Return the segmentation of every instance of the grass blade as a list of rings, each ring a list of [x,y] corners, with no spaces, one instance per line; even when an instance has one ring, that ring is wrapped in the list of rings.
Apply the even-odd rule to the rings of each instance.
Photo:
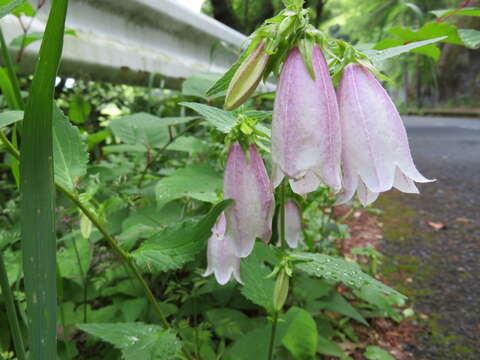
[[[23,262],[29,330],[30,359],[39,360],[50,360],[56,358],[56,251],[54,202],[55,192],[53,170],[52,126],[54,85],[63,46],[64,27],[68,0],[53,0],[30,91],[24,117],[21,150],[21,219]]]
[[[3,256],[2,250],[0,250],[0,287],[2,291],[2,294],[7,312],[7,314],[10,330],[11,335],[13,339],[16,355],[19,360],[26,360],[26,356],[25,351],[22,334],[20,330],[20,327],[15,307],[13,295],[10,286],[4,261]]]

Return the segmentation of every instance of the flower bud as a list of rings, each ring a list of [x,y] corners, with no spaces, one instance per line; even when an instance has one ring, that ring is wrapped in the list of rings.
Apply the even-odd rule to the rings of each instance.
[[[256,238],[261,238],[264,242],[268,242],[271,236],[271,225],[275,204],[273,192],[269,178],[262,159],[255,146],[251,145],[249,149],[249,156],[248,160],[240,145],[235,142],[230,150],[224,174],[224,199],[234,199],[234,203],[225,212],[227,224],[226,237],[233,239],[236,257],[247,257],[253,249]]]
[[[414,181],[423,183],[431,181],[419,173],[414,164],[411,155],[406,131],[401,118],[394,104],[385,90],[366,67],[352,63],[345,67],[338,90],[338,99],[339,103],[342,134],[342,152],[343,192],[337,200],[337,204],[343,204],[350,200],[356,192],[362,204],[367,205],[375,201],[379,194],[394,187],[403,192],[412,193],[419,193]]]
[[[253,93],[256,89],[262,77],[269,58],[268,54],[264,52],[265,43],[261,42],[255,49],[242,63],[236,71],[229,85],[225,100],[224,108],[227,110],[232,110],[243,104]]]
[[[278,274],[275,285],[274,289],[273,302],[273,306],[275,311],[280,311],[283,307],[287,298],[289,289],[289,278],[286,273],[285,269],[282,268]]]
[[[335,191],[340,190],[341,184],[340,169],[341,139],[337,99],[326,61],[319,47],[315,44],[312,55],[312,64],[315,75],[315,80],[310,76],[298,48],[294,48],[290,53],[282,68],[274,105],[272,127],[272,141],[273,183],[276,188],[285,176],[289,178],[292,189],[296,194],[304,195],[317,189],[321,182],[328,185]]]
[[[242,283],[240,276],[240,259],[234,253],[234,247],[232,239],[225,236],[225,232],[226,222],[224,213],[222,213],[212,229],[212,234],[208,240],[207,253],[207,258],[208,266],[203,276],[208,276],[213,273],[218,283],[222,285],[226,284],[230,279],[232,274],[239,283]]]

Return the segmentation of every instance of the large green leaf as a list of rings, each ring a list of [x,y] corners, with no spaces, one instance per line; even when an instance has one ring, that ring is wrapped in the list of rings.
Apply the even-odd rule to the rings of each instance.
[[[230,349],[226,358],[229,360],[241,360],[264,359],[268,358],[269,337],[271,332],[271,323],[257,328],[240,337]]]
[[[2,0],[0,3],[0,18],[2,18],[6,15],[13,11],[15,9],[22,5],[22,4],[26,2],[26,0]]]
[[[165,360],[176,359],[176,354],[181,350],[181,343],[177,337],[172,331],[164,329],[156,325],[149,325],[142,323],[123,323],[95,324],[87,324],[77,325],[78,328],[111,344],[121,350],[123,360]]]
[[[81,138],[78,128],[72,125],[59,108],[55,106],[53,114],[53,152],[55,179],[58,183],[71,190],[79,177],[84,176],[87,170],[88,154],[87,147]]]
[[[236,124],[236,120],[232,113],[228,111],[219,109],[215,107],[202,104],[198,103],[188,102],[184,102],[180,104],[188,107],[195,111],[201,115],[211,124],[219,130],[225,133],[229,133]]]
[[[224,308],[219,308],[217,309],[213,309],[206,312],[206,317],[209,322],[213,324],[214,330],[218,336],[228,338],[234,340],[238,339],[241,336],[246,333],[249,328],[249,320],[248,316],[239,311],[234,309]]]
[[[342,258],[319,254],[300,252],[292,252],[290,255],[293,260],[297,260],[302,262],[296,263],[295,268],[305,272],[310,275],[323,278],[327,280],[344,283],[346,285],[355,289],[361,289],[364,287],[370,287],[372,290],[389,295],[391,294],[406,298],[402,294],[364,273],[360,269],[356,263],[342,259]]]
[[[194,164],[184,168],[178,169],[168,176],[159,180],[155,188],[155,192],[158,205],[160,207],[175,199],[183,197],[188,197],[207,202],[215,202],[219,200],[219,193],[222,188],[222,178],[216,173],[214,169],[207,165],[199,164]]]
[[[23,111],[19,111],[15,110],[16,111],[5,111],[0,113],[0,129],[7,126],[22,120],[24,115]]]
[[[221,74],[208,72],[196,74],[188,78],[182,85],[182,93],[185,95],[198,97],[208,101],[213,98],[225,95],[225,92],[218,93],[213,96],[208,96],[207,93],[208,89],[221,77]]]
[[[205,246],[206,241],[211,234],[211,230],[221,212],[233,202],[230,200],[225,200],[216,205],[201,221],[189,220],[182,223],[167,227],[151,238],[147,240],[136,250],[132,254],[137,264],[145,270],[153,272],[160,272],[169,270],[178,269],[184,264],[194,259],[194,256],[200,252]]]
[[[480,48],[480,31],[472,29],[459,29],[458,31],[459,35],[466,47],[470,48],[471,49],[476,49]]]
[[[283,335],[282,343],[292,354],[295,359],[302,360],[306,360],[313,359],[317,351],[318,331],[315,321],[308,311],[296,307],[291,307],[285,316],[288,326],[284,336]]]
[[[356,320],[366,326],[368,326],[367,322],[361,314],[340,294],[334,290],[328,297],[324,298],[314,303],[317,305],[317,309],[324,309],[344,315]]]

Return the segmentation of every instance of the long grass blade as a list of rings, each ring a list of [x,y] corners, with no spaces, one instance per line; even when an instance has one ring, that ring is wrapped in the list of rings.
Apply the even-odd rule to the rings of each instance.
[[[34,75],[24,116],[20,163],[21,169],[21,219],[23,262],[27,307],[30,353],[30,360],[51,360],[56,358],[56,312],[57,308],[56,287],[56,245],[54,219],[55,190],[54,185],[53,164],[52,127],[54,85],[62,50],[65,22],[68,0],[53,0]]]

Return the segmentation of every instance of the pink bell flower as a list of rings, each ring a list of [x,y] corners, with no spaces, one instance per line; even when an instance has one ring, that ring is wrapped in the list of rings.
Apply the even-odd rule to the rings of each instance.
[[[303,195],[316,190],[321,183],[328,185],[334,192],[338,192],[341,187],[340,165],[341,153],[341,137],[337,99],[326,61],[319,47],[315,45],[313,49],[312,63],[315,75],[315,81],[309,74],[298,48],[292,49],[282,68],[273,111],[272,138],[273,186],[277,187],[285,176],[289,178],[292,190],[298,194]]]
[[[365,206],[375,201],[380,193],[387,191],[394,187],[403,192],[410,193],[419,193],[414,182],[424,183],[431,181],[424,177],[416,168],[413,162],[410,150],[406,131],[401,118],[395,106],[386,91],[366,67],[356,64],[349,64],[344,70],[338,90],[338,97],[342,134],[342,154],[343,190],[336,202],[340,204],[348,202],[357,191],[360,202]]]
[[[270,240],[272,230],[271,226],[275,204],[272,186],[262,159],[255,146],[250,146],[248,160],[240,145],[236,142],[230,149],[224,173],[224,199],[234,199],[234,204],[225,210],[226,224],[226,237],[233,239],[235,255],[239,257],[247,257],[253,249],[256,238],[260,238],[266,243]]]
[[[235,256],[233,240],[225,236],[226,222],[224,213],[222,213],[212,229],[212,234],[208,240],[207,253],[207,260],[208,266],[203,276],[208,276],[213,273],[218,283],[224,286],[230,279],[232,274],[239,283],[242,283],[240,276],[240,258]]]
[[[297,248],[301,240],[302,236],[302,228],[301,215],[299,209],[297,205],[293,200],[290,199],[285,202],[285,236],[287,244],[291,248]]]

